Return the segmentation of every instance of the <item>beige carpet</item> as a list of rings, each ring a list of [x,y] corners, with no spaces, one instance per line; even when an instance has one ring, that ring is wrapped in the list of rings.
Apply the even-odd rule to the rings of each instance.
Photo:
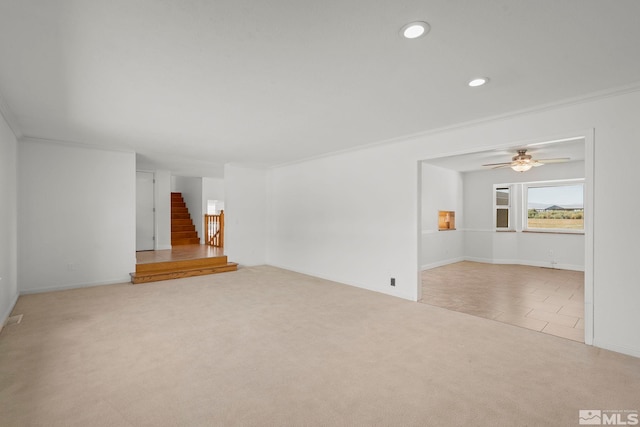
[[[0,335],[0,425],[5,426],[383,426],[467,425],[472,426],[577,426],[579,409],[640,409],[640,360],[541,333],[424,304],[419,304],[270,267],[255,267],[231,273],[140,285],[125,284],[22,296],[13,314],[25,314],[20,324],[8,325]]]

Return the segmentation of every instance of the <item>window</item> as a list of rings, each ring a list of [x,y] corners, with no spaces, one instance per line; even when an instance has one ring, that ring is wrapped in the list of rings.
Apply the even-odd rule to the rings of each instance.
[[[565,182],[549,184],[540,184],[532,183],[524,185],[525,204],[527,208],[524,220],[524,229],[529,231],[574,232],[580,233],[584,231],[584,183],[580,181]]]
[[[507,186],[497,186],[495,190],[494,208],[495,214],[495,225],[497,230],[509,230],[512,228],[510,219],[511,195],[511,188]]]

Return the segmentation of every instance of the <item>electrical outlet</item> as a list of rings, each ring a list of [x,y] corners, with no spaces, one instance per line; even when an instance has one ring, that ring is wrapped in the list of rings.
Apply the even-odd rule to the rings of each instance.
[[[395,287],[395,278],[391,278],[390,280],[390,284],[391,286]]]

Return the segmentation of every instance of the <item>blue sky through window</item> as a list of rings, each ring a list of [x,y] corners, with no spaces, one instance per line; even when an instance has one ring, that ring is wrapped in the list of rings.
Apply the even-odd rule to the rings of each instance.
[[[583,184],[577,184],[573,185],[554,186],[540,187],[528,187],[528,209],[541,209],[555,205],[566,208],[574,208],[576,209],[583,208]]]

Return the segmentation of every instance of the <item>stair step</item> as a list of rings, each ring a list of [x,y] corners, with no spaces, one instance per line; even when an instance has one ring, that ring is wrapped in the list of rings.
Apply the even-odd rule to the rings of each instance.
[[[190,269],[179,270],[168,272],[146,273],[130,273],[131,277],[131,283],[136,284],[145,283],[196,276],[213,274],[232,271],[236,271],[238,264],[236,263],[227,263],[223,265]]]
[[[196,232],[195,231],[195,225],[192,223],[183,225],[172,224],[171,227],[171,232],[192,231]]]
[[[172,231],[171,233],[171,237],[173,241],[173,239],[190,238],[197,238],[198,236],[196,231],[192,230],[188,230],[186,231]]]
[[[172,239],[171,242],[172,245],[183,245],[198,244],[200,243],[200,239],[196,237],[197,238],[188,238]]]
[[[186,219],[177,219],[173,218],[171,222],[172,228],[173,226],[184,225],[193,225],[193,223],[190,218]]]
[[[179,245],[200,244],[200,240],[193,224],[191,216],[182,196],[180,192],[171,192],[171,245]]]
[[[171,215],[172,219],[191,219],[189,213],[173,213],[173,211]]]

